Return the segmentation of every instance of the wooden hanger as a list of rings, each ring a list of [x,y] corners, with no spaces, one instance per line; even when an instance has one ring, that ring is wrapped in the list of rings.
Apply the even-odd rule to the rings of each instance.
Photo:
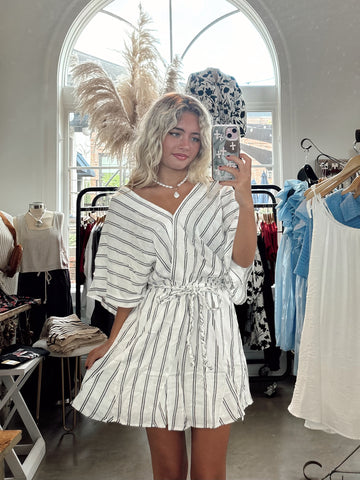
[[[344,167],[343,170],[334,176],[326,179],[306,190],[304,194],[307,200],[311,199],[315,194],[320,194],[321,197],[323,197],[329,193],[344,182],[344,181],[353,176],[360,170],[360,155],[356,155],[349,160]]]
[[[350,185],[350,186],[345,189],[342,191],[342,195],[343,195],[350,192],[354,192],[353,197],[356,198],[360,195],[360,175],[356,177]]]

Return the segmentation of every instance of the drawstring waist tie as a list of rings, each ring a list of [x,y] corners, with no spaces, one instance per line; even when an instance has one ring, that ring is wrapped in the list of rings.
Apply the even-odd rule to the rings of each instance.
[[[44,273],[44,299],[42,303],[45,304],[47,303],[47,287],[50,283],[52,279],[52,278],[51,274],[47,271],[45,272],[38,272],[37,274],[38,278],[41,274],[42,273]]]
[[[218,300],[218,304],[222,302],[222,294],[225,288],[220,284],[208,285],[196,283],[181,286],[171,285],[160,285],[150,284],[149,287],[158,288],[166,291],[157,298],[158,302],[161,303],[169,302],[172,298],[188,297],[188,302],[190,319],[189,323],[189,327],[186,339],[186,345],[188,349],[191,365],[194,366],[195,362],[195,358],[191,344],[191,337],[194,331],[195,301],[197,298],[199,302],[199,332],[201,344],[201,351],[204,365],[206,369],[211,370],[214,368],[209,361],[206,348],[206,332],[204,318],[204,309],[211,310],[218,310],[220,305],[214,306],[209,304],[207,294],[210,293],[215,295]]]

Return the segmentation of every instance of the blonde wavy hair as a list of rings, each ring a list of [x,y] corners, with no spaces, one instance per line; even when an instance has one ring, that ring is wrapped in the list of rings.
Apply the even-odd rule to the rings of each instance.
[[[209,183],[211,117],[205,107],[195,98],[190,96],[177,93],[167,93],[157,100],[150,108],[143,117],[139,125],[131,150],[132,158],[134,165],[128,185],[131,189],[135,187],[140,188],[153,184],[157,179],[157,175],[162,155],[162,147],[163,141],[167,133],[176,126],[183,113],[188,112],[194,113],[198,118],[200,130],[200,149],[198,155],[191,163],[188,170],[189,181],[193,183]]]

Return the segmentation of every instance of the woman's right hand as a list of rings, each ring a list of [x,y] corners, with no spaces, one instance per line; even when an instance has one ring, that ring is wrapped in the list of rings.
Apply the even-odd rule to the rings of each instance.
[[[118,307],[114,322],[108,340],[99,346],[90,351],[90,352],[85,363],[85,368],[87,369],[91,368],[95,361],[103,357],[107,352],[116,338],[124,323],[128,316],[132,310],[132,308]]]
[[[111,345],[111,341],[110,343],[108,339],[107,341],[90,351],[87,357],[85,364],[85,368],[87,369],[91,368],[95,361],[101,358],[106,354],[109,349]]]

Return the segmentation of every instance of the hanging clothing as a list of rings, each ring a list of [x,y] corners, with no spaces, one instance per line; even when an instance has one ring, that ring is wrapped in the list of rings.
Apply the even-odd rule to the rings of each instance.
[[[212,116],[214,124],[235,124],[239,126],[241,136],[245,136],[247,125],[247,121],[245,105],[241,90],[234,77],[226,74],[216,68],[209,68],[203,71],[190,74],[185,90],[186,93],[197,98],[207,109]]]
[[[83,268],[84,279],[83,284],[83,288],[81,296],[81,310],[82,314],[81,317],[84,318],[86,323],[90,325],[91,318],[94,310],[95,302],[92,298],[87,297],[88,289],[91,284],[93,276],[93,267],[94,263],[93,248],[93,240],[96,229],[96,223],[93,223],[86,244],[83,259],[84,259]]]
[[[276,346],[275,328],[274,319],[274,301],[272,288],[274,280],[272,266],[266,260],[267,258],[265,242],[263,237],[259,235],[257,244],[262,262],[264,272],[263,293],[264,306],[266,314],[267,323],[270,336],[270,346],[264,350],[264,358],[265,366],[269,368],[272,372],[280,369],[280,360],[281,352],[280,348]]]
[[[265,258],[268,265],[270,276],[271,284],[273,285],[275,281],[275,274],[276,260],[278,248],[278,240],[277,242],[278,232],[277,225],[275,221],[269,223],[262,221],[260,224],[260,229],[261,235],[263,239],[265,248]]]
[[[95,266],[95,259],[101,235],[102,228],[105,217],[102,213],[100,218],[96,219],[92,217],[88,217],[83,220],[80,226],[80,245],[79,268],[79,274],[80,282],[83,286],[81,294],[81,317],[87,323],[100,329],[108,336],[110,335],[114,320],[114,315],[103,307],[100,302],[88,296],[88,290],[92,282]]]
[[[73,402],[74,407],[89,417],[106,422],[117,422],[134,426],[160,427],[172,430],[183,430],[192,426],[202,428],[215,428],[243,417],[245,409],[251,402],[246,361],[243,351],[234,305],[246,299],[246,283],[251,267],[243,269],[232,261],[232,246],[237,226],[239,208],[232,189],[213,182],[208,186],[198,183],[186,197],[173,215],[124,187],[113,197],[102,232],[96,263],[95,275],[89,294],[115,315],[118,306],[133,308],[108,352],[87,371],[79,394]]]
[[[316,196],[312,200],[310,205],[313,224],[305,316],[301,339],[298,372],[293,397],[288,410],[295,416],[304,418],[306,427],[337,433],[352,439],[360,439],[360,422],[359,407],[360,387],[360,327],[357,300],[360,289],[360,258],[357,253],[360,243],[360,229],[342,225],[332,214],[325,200]],[[360,214],[360,198],[357,206]]]
[[[263,350],[269,348],[271,343],[271,339],[264,302],[263,288],[264,286],[264,270],[260,253],[257,247],[255,254],[253,270],[247,283],[247,298],[245,303],[235,307],[237,313],[238,321],[244,344],[248,345],[253,350]]]
[[[295,287],[296,277],[294,273],[294,269],[299,255],[299,247],[297,243],[294,239],[294,228],[295,212],[297,208],[304,199],[304,193],[308,186],[306,182],[295,180],[287,180],[282,191],[276,196],[281,199],[277,207],[279,221],[283,222],[283,232],[277,253],[277,257],[275,273],[275,323],[276,343],[284,351],[292,350],[294,347],[295,325],[296,319],[295,296]]]
[[[79,270],[79,281],[80,285],[84,284],[86,278],[84,270],[85,268],[85,261],[86,249],[89,238],[93,228],[96,222],[92,219],[89,221],[80,225],[79,236],[80,247]]]
[[[296,244],[296,251],[299,251],[298,259],[294,271],[296,276],[295,291],[295,303],[296,319],[294,355],[293,373],[296,375],[297,371],[301,336],[305,314],[306,305],[307,283],[309,269],[310,253],[312,237],[312,218],[308,210],[308,203],[305,198],[295,211],[294,224],[294,240]],[[337,221],[345,225],[356,228],[360,228],[360,200],[354,198],[351,192],[342,196],[342,189],[337,191],[325,197],[325,201],[331,213]]]
[[[297,374],[299,352],[301,336],[305,314],[311,243],[312,239],[312,218],[308,210],[308,203],[302,195],[289,196],[293,185],[298,181],[287,181],[282,197],[280,217],[286,226],[286,234],[291,234],[291,242],[287,235],[281,248],[287,252],[286,256],[281,249],[277,269],[278,280],[276,290],[278,295],[282,285],[286,285],[291,288],[292,296],[285,296],[285,306],[279,300],[280,306],[276,307],[277,319],[277,331],[280,332],[277,338],[281,338],[282,347],[291,345],[294,353],[293,374]],[[354,198],[351,193],[342,196],[343,191],[339,190],[325,197],[325,201],[334,218],[344,225],[360,228],[360,200]],[[290,198],[290,204],[286,203]]]
[[[308,212],[306,199],[304,198],[295,211],[294,216],[294,221],[293,240],[297,256],[297,260],[293,272],[295,276],[295,292],[294,296],[295,302],[295,319],[294,342],[294,347],[293,374],[297,375],[300,342],[305,314],[306,303],[307,283],[312,231],[312,220]]]
[[[18,295],[30,296],[41,300],[40,304],[34,312],[30,311],[27,317],[33,334],[33,341],[39,339],[41,331],[46,319],[51,316],[67,316],[74,312],[72,303],[70,277],[69,270],[60,270],[62,269],[48,272],[30,273],[19,273],[18,291]],[[22,313],[20,316],[20,323],[22,323]]]

